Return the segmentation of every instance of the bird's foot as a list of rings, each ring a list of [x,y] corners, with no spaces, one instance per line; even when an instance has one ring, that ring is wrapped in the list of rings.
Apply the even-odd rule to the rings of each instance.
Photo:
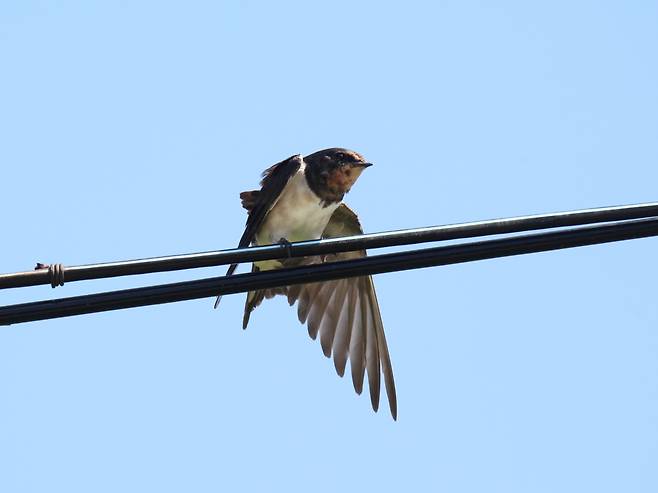
[[[291,258],[292,257],[292,253],[291,248],[292,243],[285,238],[281,237],[283,238],[280,238],[278,243],[284,247],[286,251],[287,257],[287,258]]]

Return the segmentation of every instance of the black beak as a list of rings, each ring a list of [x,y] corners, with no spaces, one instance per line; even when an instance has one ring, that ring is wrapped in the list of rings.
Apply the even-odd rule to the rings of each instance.
[[[363,168],[367,168],[373,165],[373,163],[366,162],[361,164]]]

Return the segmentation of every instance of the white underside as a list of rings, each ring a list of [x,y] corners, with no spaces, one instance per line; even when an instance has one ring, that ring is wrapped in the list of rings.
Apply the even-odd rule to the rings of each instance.
[[[263,224],[256,235],[255,244],[260,245],[276,243],[283,238],[291,242],[308,240],[320,238],[333,213],[339,205],[338,203],[323,207],[322,201],[308,186],[304,172],[305,164],[303,164],[298,171],[289,181],[277,201],[266,216]],[[257,266],[263,270],[274,267],[270,262],[257,262]]]

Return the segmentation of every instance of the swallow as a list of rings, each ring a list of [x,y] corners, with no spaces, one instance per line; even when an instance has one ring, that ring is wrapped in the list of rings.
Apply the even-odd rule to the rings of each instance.
[[[261,189],[242,192],[240,196],[242,205],[248,212],[245,230],[238,244],[239,248],[261,245],[364,234],[356,214],[342,202],[363,171],[372,165],[356,152],[341,148],[330,148],[305,156],[295,155],[268,168],[262,173]],[[291,306],[297,303],[298,319],[302,324],[306,323],[310,337],[315,340],[319,334],[322,350],[326,357],[333,355],[334,367],[342,378],[349,358],[354,388],[358,395],[362,393],[365,374],[367,370],[372,409],[377,412],[379,406],[381,374],[383,376],[392,419],[397,419],[397,401],[392,367],[373,281],[371,275],[353,278],[304,284],[249,292],[246,299],[243,320],[243,330],[247,327],[251,313],[263,300],[279,295],[286,296]],[[252,264],[252,272],[295,266],[360,258],[366,255],[365,250],[312,257],[259,261]],[[235,272],[237,263],[228,268],[227,277]],[[216,309],[222,297],[218,297],[215,303]]]

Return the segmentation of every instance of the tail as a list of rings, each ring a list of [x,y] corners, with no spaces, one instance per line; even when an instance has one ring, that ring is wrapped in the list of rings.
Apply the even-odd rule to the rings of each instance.
[[[255,308],[261,304],[264,299],[270,299],[277,295],[282,295],[287,296],[287,288],[283,288],[270,288],[261,290],[251,291],[247,293],[247,298],[245,303],[245,307],[243,319],[243,329],[246,329],[250,318],[251,313]]]
[[[246,300],[243,319],[243,329],[246,329],[248,324],[251,312],[262,302],[265,296],[267,290],[257,290],[255,291],[248,291]],[[252,272],[258,272],[259,268],[252,264]]]
[[[265,290],[258,290],[256,291],[251,291],[247,293],[247,298],[245,304],[243,319],[243,329],[246,329],[249,321],[251,312],[262,302],[265,296]]]
[[[226,275],[225,273],[225,277],[228,277],[232,275],[235,271],[238,265],[239,264],[231,264],[228,269]],[[221,301],[222,295],[218,295],[214,304],[214,309],[216,309]]]
[[[262,303],[264,299],[270,299],[278,295],[282,295],[287,296],[287,287],[278,287],[276,288],[270,288],[252,291],[248,291],[245,305],[243,319],[243,329],[246,329],[251,315],[252,311]],[[259,272],[260,270],[258,267],[252,264],[252,272]]]

